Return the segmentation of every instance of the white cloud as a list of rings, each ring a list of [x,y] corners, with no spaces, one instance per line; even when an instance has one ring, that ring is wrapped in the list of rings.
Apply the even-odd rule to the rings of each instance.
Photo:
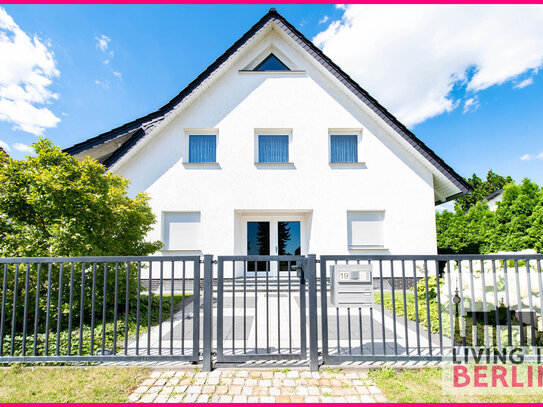
[[[323,24],[327,22],[329,20],[329,16],[327,15],[325,15],[319,20],[319,24]]]
[[[97,40],[96,47],[103,53],[105,57],[106,58],[102,61],[104,65],[108,65],[114,57],[115,55],[114,51],[109,49],[109,43],[111,42],[111,38],[103,34],[101,36],[97,37],[95,37],[96,42]]]
[[[95,80],[95,84],[101,87],[106,90],[109,89],[109,83],[106,81]]]
[[[519,89],[525,88],[526,87],[532,84],[533,84],[533,78],[531,77],[524,80],[523,80],[515,85],[514,88]]]
[[[34,149],[31,146],[23,144],[24,143],[14,143],[13,146],[13,148],[21,152],[32,153],[34,153]]]
[[[468,99],[464,102],[463,113],[466,113],[476,111],[479,107],[480,106],[479,101],[477,96]]]
[[[37,135],[42,135],[45,129],[53,127],[61,120],[46,108],[39,108],[24,100],[12,100],[0,98],[0,120],[6,121],[14,123],[14,129],[20,130]]]
[[[59,75],[55,60],[49,44],[36,36],[32,38],[23,31],[19,27],[1,6],[0,9],[0,120],[12,123],[14,130],[20,130],[41,136],[46,128],[55,127],[60,120],[47,108],[43,106],[57,99],[58,95],[54,93],[49,89],[53,79]]]
[[[96,47],[102,51],[104,51],[104,52],[108,49],[109,43],[111,40],[109,37],[103,34],[102,35],[98,37],[94,37],[97,42]]]
[[[115,52],[109,48],[111,40],[111,38],[103,34],[100,36],[94,38],[97,42],[96,47],[102,52],[103,58],[102,63],[109,66],[109,68],[113,75],[119,79],[121,79],[121,73],[113,70],[113,68],[109,65],[111,61],[115,56]],[[96,84],[104,89],[109,89],[110,86],[108,82],[106,81],[95,80],[95,84]]]
[[[9,152],[10,152],[10,148],[8,144],[2,140],[0,140],[0,146],[4,151]]]
[[[521,74],[539,69],[543,63],[543,5],[347,5],[341,20],[333,21],[327,29],[317,35],[313,40],[330,57],[400,119],[406,124],[412,126],[442,113],[453,111],[463,96],[451,92],[457,88],[470,93],[471,98],[478,92],[491,86],[514,80]]]
[[[336,3],[335,8],[340,10],[344,10],[346,9],[346,5],[344,4],[337,4]]]
[[[519,158],[523,161],[528,161],[534,159],[536,159],[543,160],[543,151],[540,152],[540,153],[536,155],[525,154]]]
[[[102,62],[106,65],[108,65],[111,60],[114,56],[114,52],[113,51],[109,51],[107,55],[109,56]]]

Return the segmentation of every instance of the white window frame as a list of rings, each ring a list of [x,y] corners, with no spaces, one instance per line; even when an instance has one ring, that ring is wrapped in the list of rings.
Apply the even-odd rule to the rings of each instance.
[[[262,214],[241,215],[242,229],[241,237],[243,255],[247,255],[247,244],[248,222],[270,222],[270,255],[278,255],[278,243],[277,239],[278,235],[278,222],[286,221],[287,222],[300,222],[300,255],[304,256],[307,254],[306,229],[307,216],[305,213],[301,214],[291,214],[285,213],[284,215],[275,213],[271,214],[262,213]],[[270,266],[269,275],[272,276],[278,276],[277,262],[272,262]],[[243,270],[238,268],[235,275],[243,275]],[[254,275],[254,272],[247,271],[247,275]],[[257,275],[265,275],[265,273],[257,272]],[[242,266],[240,262],[236,267]]]
[[[255,165],[260,166],[293,166],[293,161],[292,157],[293,155],[293,130],[290,128],[279,128],[273,129],[268,128],[264,129],[255,129],[254,136],[254,161]],[[259,136],[270,136],[268,135],[283,136],[288,136],[288,162],[273,163],[269,163],[265,162],[263,163],[259,162]]]
[[[330,128],[328,131],[328,163],[333,166],[352,165],[363,165],[366,163],[361,159],[362,155],[362,139],[363,131],[362,129],[344,128]],[[341,136],[339,135],[353,136],[357,136],[357,162],[335,163],[331,161],[331,140],[332,136]]]
[[[200,211],[162,211],[161,216],[161,237],[164,244],[162,251],[170,252],[191,251],[201,251],[202,244],[203,240],[202,231],[202,216]],[[168,232],[167,218],[169,214],[174,215],[181,215],[198,216],[199,219],[198,222],[191,222],[199,224],[199,234],[195,242],[189,246],[180,248],[176,247],[170,247],[170,241],[171,239]]]
[[[191,166],[196,166],[217,165],[219,162],[219,128],[185,128],[183,138],[183,164]],[[215,162],[203,163],[194,163],[189,161],[190,151],[189,152],[190,146],[189,140],[191,135],[204,135],[215,136],[216,149],[216,153]]]
[[[386,245],[385,247],[386,239],[385,228],[386,212],[385,210],[379,209],[372,210],[368,209],[369,210],[347,210],[347,236],[348,248],[349,250],[364,249],[375,249],[386,250]],[[382,240],[381,242],[358,244],[353,241],[353,234],[352,225],[353,221],[356,221],[356,216],[361,214],[378,214],[382,217],[381,222],[381,228]]]
[[[294,74],[296,75],[305,74],[305,70],[303,70],[289,58],[289,57],[273,44],[271,44],[263,50],[242,69],[238,71],[241,74],[267,74],[290,75]],[[270,53],[272,53],[291,70],[289,71],[253,71]]]

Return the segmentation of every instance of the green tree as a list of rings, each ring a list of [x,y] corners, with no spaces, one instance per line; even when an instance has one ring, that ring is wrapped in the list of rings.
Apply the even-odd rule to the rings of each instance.
[[[539,197],[539,201],[536,206],[532,213],[531,220],[531,224],[527,232],[530,237],[533,244],[533,248],[539,253],[543,253],[543,191]]]
[[[1,148],[0,149],[0,165],[4,165],[9,159],[9,158],[6,152]]]
[[[543,229],[539,226],[533,213],[540,213],[542,201],[542,192],[539,186],[528,179],[524,179],[520,185],[513,184],[509,184],[505,187],[502,199],[498,204],[495,214],[495,218],[496,222],[492,241],[490,247],[491,251],[505,250],[508,251],[516,251],[535,248],[537,240],[541,241],[541,237],[543,234]]]
[[[149,204],[148,195],[138,194],[134,199],[127,196],[129,180],[107,172],[104,166],[92,159],[79,160],[63,152],[49,141],[41,139],[33,145],[36,155],[19,161],[5,158],[0,164],[0,257],[51,257],[148,255],[160,249],[163,245],[160,241],[149,242],[144,239],[156,220]],[[27,294],[30,308],[39,307],[38,326],[43,327],[48,306],[44,298],[49,286],[50,298],[62,296],[66,305],[68,291],[73,291],[73,298],[80,298],[82,289],[85,298],[95,297],[97,305],[106,302],[106,320],[112,319],[115,298],[116,274],[122,277],[117,291],[119,308],[123,309],[127,288],[133,298],[137,289],[137,267],[123,263],[116,266],[111,263],[67,263],[57,262],[52,264],[14,264],[4,265],[3,274],[7,278],[5,295],[6,309],[11,309],[15,289],[20,302]],[[82,309],[79,301],[75,301],[71,310],[66,306],[58,311],[56,301],[52,301],[49,308],[49,315],[61,315],[61,329],[68,323],[67,314],[77,321],[82,311],[87,322],[92,314],[90,301],[85,301]],[[20,331],[24,321],[24,307],[15,307],[16,330]],[[12,316],[10,312],[6,317],[5,325],[9,326]],[[101,318],[100,311],[97,306],[94,317]],[[32,323],[33,314],[29,312],[28,323]],[[28,294],[24,291],[28,285]]]
[[[524,179],[521,184],[507,183],[503,188],[504,192],[495,212],[490,211],[487,204],[484,200],[477,202],[466,211],[457,205],[455,212],[444,211],[436,215],[436,224],[438,248],[440,253],[477,254],[482,254],[500,251],[518,251],[528,249],[534,249],[541,253],[543,252],[543,191],[539,186],[528,179]]]
[[[436,214],[436,225],[438,245],[439,252],[445,254],[454,253],[473,254],[484,253],[488,252],[492,234],[494,219],[493,213],[490,211],[486,202],[479,202],[466,213],[462,211],[451,212],[447,211]]]
[[[0,256],[4,257],[27,256],[96,256],[147,255],[163,247],[161,242],[147,242],[145,237],[155,222],[155,217],[148,203],[149,199],[146,194],[139,194],[134,198],[128,198],[127,193],[129,181],[121,176],[106,172],[104,166],[92,159],[79,160],[63,152],[49,141],[41,139],[33,145],[37,154],[22,160],[5,160],[0,169]]]
[[[515,182],[510,176],[504,177],[495,173],[490,169],[486,177],[486,181],[484,181],[475,174],[466,180],[473,188],[473,191],[469,194],[463,196],[456,199],[455,208],[458,211],[467,211],[478,202],[482,201],[493,192],[503,189],[506,184]]]

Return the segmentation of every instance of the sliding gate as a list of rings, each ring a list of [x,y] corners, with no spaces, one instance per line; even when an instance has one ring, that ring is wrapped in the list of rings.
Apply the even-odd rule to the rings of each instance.
[[[306,277],[304,271],[307,260],[302,256],[218,256],[217,291],[217,362],[242,362],[256,360],[302,360],[307,358],[306,303]]]

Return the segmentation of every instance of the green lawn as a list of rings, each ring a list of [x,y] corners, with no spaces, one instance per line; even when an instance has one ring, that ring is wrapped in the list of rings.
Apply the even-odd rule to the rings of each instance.
[[[438,367],[432,368],[408,369],[397,369],[383,368],[370,371],[370,376],[376,384],[383,392],[390,402],[426,402],[430,403],[443,402],[543,402],[543,395],[526,395],[522,396],[498,394],[494,396],[476,396],[470,395],[462,396],[446,394],[442,394],[442,369]],[[404,310],[403,292],[395,292],[395,307],[392,302],[392,293],[388,292],[383,294],[383,302],[385,309],[391,311],[395,308],[397,317],[403,319],[406,313],[408,320],[416,321],[417,317],[415,297],[413,292],[406,292],[406,305]],[[439,333],[439,313],[436,301],[429,301],[431,332]],[[428,327],[426,299],[421,296],[418,300],[418,319],[421,326]],[[443,333],[446,337],[451,335],[450,318],[447,307],[443,307],[442,318]],[[376,304],[381,304],[380,294],[375,294],[374,300]],[[459,344],[463,341],[459,333],[455,333],[455,339]],[[465,326],[471,326],[471,318],[465,318]],[[472,337],[465,338],[469,347],[472,342]],[[478,321],[479,329],[483,330],[482,322]],[[478,339],[482,342],[483,336],[479,334]]]
[[[539,395],[529,395],[521,396],[500,394],[493,396],[475,396],[471,395],[461,396],[456,395],[442,394],[442,373],[441,368],[401,369],[382,368],[370,371],[369,376],[381,390],[387,398],[389,402],[399,402],[403,403],[420,402],[436,403],[439,402],[501,402],[505,403],[534,402],[543,403],[543,394]]]
[[[38,402],[45,403],[99,403],[126,402],[129,394],[149,375],[149,369],[133,367],[93,367],[85,368],[63,367],[14,367],[0,369],[0,403],[12,403],[17,402],[34,403]]]

